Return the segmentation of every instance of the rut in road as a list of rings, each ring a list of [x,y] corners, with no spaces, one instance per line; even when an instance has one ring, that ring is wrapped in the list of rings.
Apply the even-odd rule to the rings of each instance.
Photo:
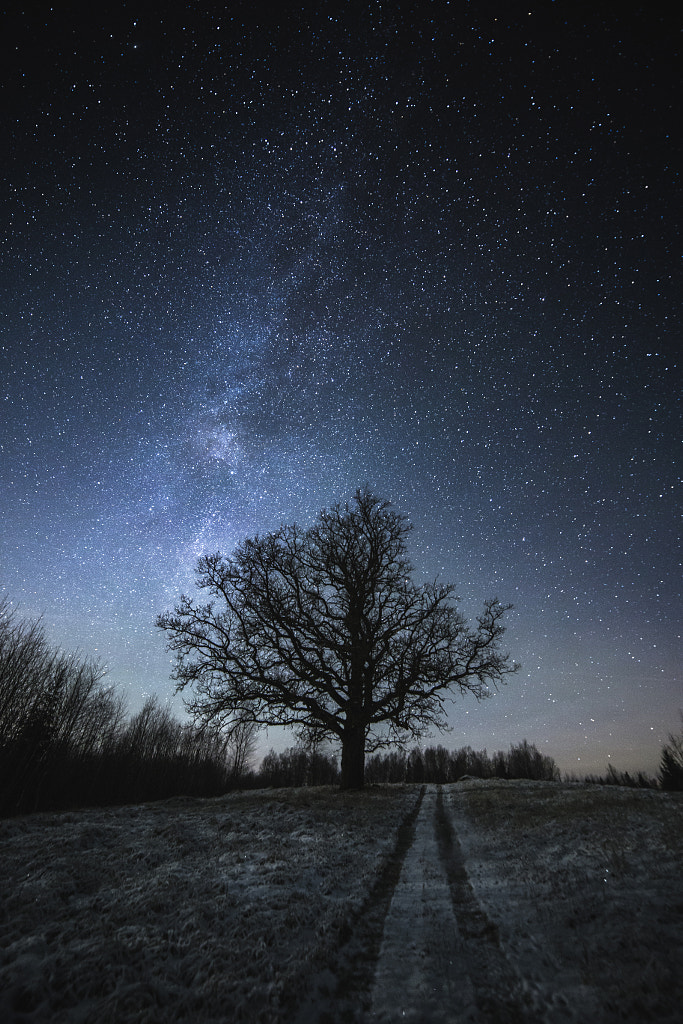
[[[475,1016],[451,1019],[475,1020],[489,1024],[534,1024],[540,1019],[533,1009],[527,987],[506,956],[501,946],[498,928],[485,913],[475,896],[466,871],[463,855],[450,817],[444,804],[442,787],[438,785],[435,802],[434,828],[441,862],[448,883],[460,941],[458,951],[462,970],[466,970],[471,982],[477,1011]]]

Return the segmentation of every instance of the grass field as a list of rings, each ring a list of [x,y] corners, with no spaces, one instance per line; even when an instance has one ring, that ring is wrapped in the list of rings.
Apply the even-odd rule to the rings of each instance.
[[[395,940],[413,931],[413,919],[453,922],[452,980],[430,1015],[441,1020],[676,1021],[683,1001],[683,886],[681,875],[683,796],[655,791],[550,783],[475,781],[447,786],[384,786],[349,795],[327,788],[237,793],[213,800],[180,799],[142,806],[41,815],[0,821],[0,1019],[7,1022],[186,1022],[392,1019],[390,996],[378,994],[377,976],[409,977],[411,962],[429,955]],[[421,999],[430,965],[423,964],[396,1002]]]

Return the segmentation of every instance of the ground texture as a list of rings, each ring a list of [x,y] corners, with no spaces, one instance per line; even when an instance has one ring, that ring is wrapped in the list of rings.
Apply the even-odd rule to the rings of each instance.
[[[8,1024],[57,1022],[289,1022],[394,1021],[475,1022],[675,1022],[683,1004],[683,800],[679,794],[541,783],[472,781],[451,786],[375,786],[360,794],[341,794],[331,789],[264,791],[208,800],[176,800],[146,806],[36,816],[0,822],[0,1019]]]

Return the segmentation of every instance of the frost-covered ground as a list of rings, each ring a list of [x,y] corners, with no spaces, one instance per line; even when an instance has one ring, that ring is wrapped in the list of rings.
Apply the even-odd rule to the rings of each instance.
[[[683,1005],[683,794],[600,786],[581,787],[533,782],[486,783],[466,782],[467,793],[448,791],[444,798],[459,842],[474,898],[497,929],[500,948],[520,980],[519,998],[526,1017],[551,1022],[576,1021],[679,1022]]]
[[[683,998],[683,886],[681,876],[683,800],[678,794],[556,784],[472,782],[449,786],[372,787],[362,794],[341,794],[332,789],[262,791],[209,800],[177,800],[144,806],[29,817],[0,822],[0,1022],[63,1022],[330,1022],[348,1020],[613,1022],[678,1021]]]
[[[417,794],[408,788],[369,791],[361,796],[343,796],[331,789],[265,791],[209,800],[177,800],[135,807],[38,816],[0,822],[1,905],[0,947],[0,1020],[105,1022],[146,1021],[270,1021],[318,948],[337,943],[339,929],[363,900],[381,864],[394,845],[396,828]]]

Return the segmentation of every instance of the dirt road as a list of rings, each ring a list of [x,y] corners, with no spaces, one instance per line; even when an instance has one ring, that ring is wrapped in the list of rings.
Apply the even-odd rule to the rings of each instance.
[[[386,919],[373,987],[370,1019],[380,1022],[400,1020],[446,1022],[455,1020],[472,1020],[475,1009],[473,985],[466,967],[463,936],[454,913],[449,876],[449,849],[444,833],[447,829],[439,815],[441,808],[434,786],[424,794],[415,825],[414,840],[406,854]]]
[[[462,854],[440,785],[423,786],[416,803],[399,832],[396,849],[347,942],[313,984],[308,1000],[298,1009],[297,1024],[334,1021],[437,1024],[534,1024],[539,1018],[525,1002],[523,984],[500,947],[498,931],[475,898],[464,867]]]
[[[464,867],[461,850],[440,787],[428,785],[423,792],[420,809],[414,823],[414,839],[405,856],[386,918],[372,992],[372,1007],[368,1018],[381,1024],[398,1021],[450,1024],[475,1021],[500,1022],[533,1021],[535,1017],[530,1006],[524,1006],[522,983],[502,951],[496,926],[491,922],[475,898]]]

